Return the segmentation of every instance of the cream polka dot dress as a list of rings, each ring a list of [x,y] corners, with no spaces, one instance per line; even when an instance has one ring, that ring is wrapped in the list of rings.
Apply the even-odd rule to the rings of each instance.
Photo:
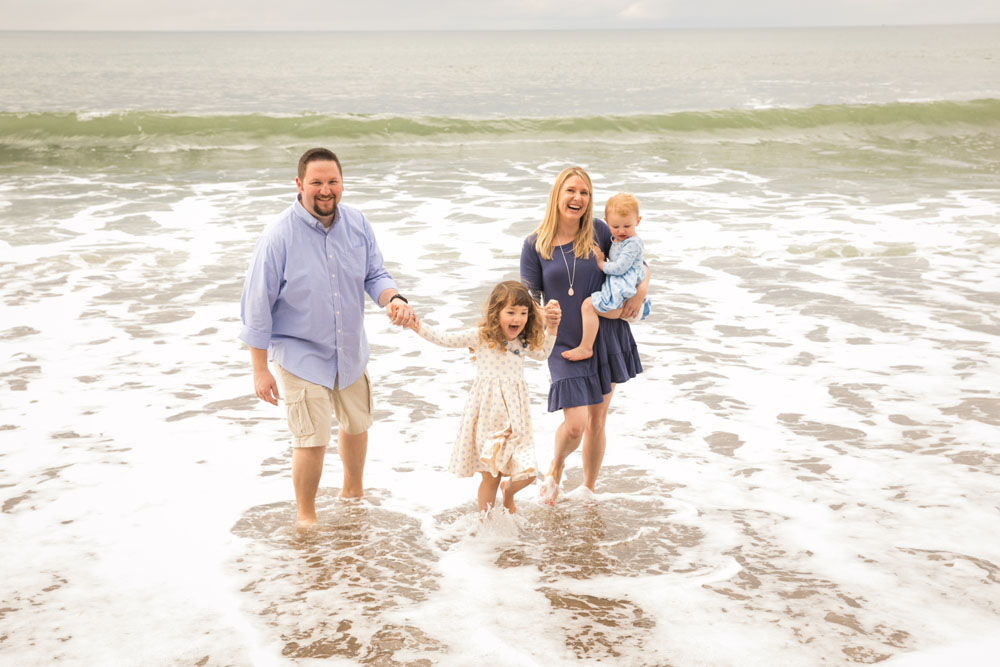
[[[540,350],[529,350],[520,338],[507,343],[506,348],[490,349],[486,343],[479,340],[477,329],[454,332],[439,332],[422,322],[418,334],[429,341],[443,347],[474,349],[477,373],[470,389],[449,465],[449,471],[460,477],[471,477],[477,472],[486,472],[495,475],[509,475],[514,481],[533,477],[537,474],[528,390],[524,377],[524,356],[541,361],[547,359],[555,343],[555,337],[546,333],[543,346]]]

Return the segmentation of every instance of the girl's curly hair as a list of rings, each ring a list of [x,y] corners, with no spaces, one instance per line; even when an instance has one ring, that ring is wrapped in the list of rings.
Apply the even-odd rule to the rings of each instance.
[[[495,286],[485,304],[483,317],[478,330],[480,340],[487,343],[489,348],[505,349],[507,341],[499,325],[500,312],[508,305],[528,307],[528,317],[524,328],[518,337],[524,341],[530,349],[540,349],[544,341],[544,324],[541,308],[535,303],[526,287],[518,281],[505,281]]]

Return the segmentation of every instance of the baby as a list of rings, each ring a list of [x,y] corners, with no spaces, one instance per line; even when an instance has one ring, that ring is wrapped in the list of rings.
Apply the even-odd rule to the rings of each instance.
[[[590,358],[593,354],[593,346],[599,327],[599,316],[618,318],[625,300],[636,294],[638,285],[646,276],[643,260],[644,243],[636,234],[636,228],[641,220],[638,201],[632,194],[618,193],[607,201],[605,209],[605,219],[610,229],[613,241],[607,260],[599,246],[595,243],[594,248],[598,267],[607,275],[602,289],[586,298],[581,305],[582,323],[581,345],[561,353],[564,358],[574,361]],[[648,298],[643,305],[640,318],[645,319],[651,309]]]

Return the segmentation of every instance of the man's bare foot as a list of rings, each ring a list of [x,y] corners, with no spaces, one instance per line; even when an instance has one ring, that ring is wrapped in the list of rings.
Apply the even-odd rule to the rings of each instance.
[[[565,351],[561,355],[562,357],[572,361],[577,361],[589,358],[593,356],[593,352],[592,348],[582,347],[584,346],[578,346],[578,347]]]
[[[296,528],[300,530],[307,529],[317,524],[317,517],[314,515],[310,516],[298,516],[296,523]]]

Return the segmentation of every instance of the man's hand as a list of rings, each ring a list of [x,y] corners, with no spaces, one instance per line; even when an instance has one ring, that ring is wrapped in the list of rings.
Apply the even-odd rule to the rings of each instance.
[[[254,372],[254,384],[257,397],[264,401],[276,406],[280,397],[277,384],[274,377],[267,369]]]
[[[403,327],[411,327],[411,324],[417,320],[416,316],[409,304],[404,302],[400,299],[396,299],[390,301],[386,308],[386,312],[388,317],[393,324]]]

